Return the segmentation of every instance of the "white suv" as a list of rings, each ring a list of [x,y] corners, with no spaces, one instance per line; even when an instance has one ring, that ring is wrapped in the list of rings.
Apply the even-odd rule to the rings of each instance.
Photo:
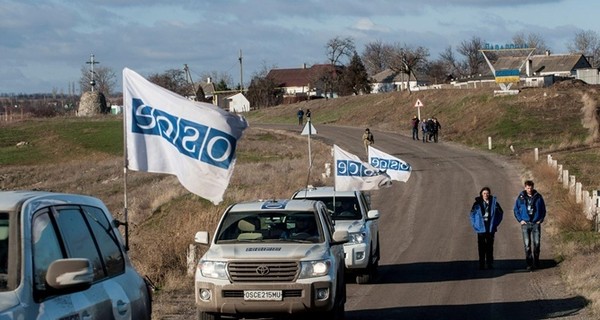
[[[346,231],[335,231],[330,217],[324,204],[318,200],[278,200],[243,202],[228,207],[222,216],[208,250],[198,262],[195,278],[195,296],[199,320],[219,319],[223,316],[255,317],[297,314],[312,314],[325,319],[343,319],[346,296],[343,244],[349,240]],[[199,231],[195,236],[196,243],[209,244],[207,231]]]
[[[371,210],[368,195],[361,191],[335,191],[333,187],[310,187],[298,191],[291,197],[295,199],[306,199],[319,200],[325,203],[331,216],[334,221],[335,229],[348,231],[350,241],[344,245],[346,271],[356,277],[356,283],[363,284],[371,281],[377,270],[380,254],[378,219],[380,214],[378,210]]]
[[[151,319],[151,291],[145,281],[133,268],[126,253],[116,222],[104,204],[98,199],[87,196],[36,191],[0,191],[0,319]]]

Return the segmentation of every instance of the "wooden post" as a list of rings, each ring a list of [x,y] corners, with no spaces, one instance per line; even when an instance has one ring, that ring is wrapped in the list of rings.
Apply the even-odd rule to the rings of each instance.
[[[195,253],[196,251],[195,244],[190,244],[188,250],[186,257],[187,263],[187,272],[188,276],[194,276],[196,265],[196,257]]]
[[[558,177],[558,182],[563,182],[563,177],[562,173],[563,171],[563,165],[557,165]]]
[[[569,188],[569,193],[574,195],[575,194],[575,190],[576,178],[574,175],[570,175],[569,178],[569,183],[568,190]]]
[[[575,193],[576,203],[582,203],[582,186],[581,182],[576,182],[575,185]]]
[[[562,171],[562,176],[563,188],[566,189],[569,187],[569,173],[567,169],[566,169]]]
[[[534,157],[536,163],[539,159],[539,152],[538,148],[535,148],[534,151]]]
[[[491,150],[492,150],[492,138],[488,136],[488,149]]]

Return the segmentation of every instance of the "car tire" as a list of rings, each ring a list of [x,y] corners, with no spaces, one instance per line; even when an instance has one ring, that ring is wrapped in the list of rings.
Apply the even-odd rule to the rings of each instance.
[[[198,320],[221,320],[221,316],[219,314],[209,313],[198,310],[197,312],[197,316]]]

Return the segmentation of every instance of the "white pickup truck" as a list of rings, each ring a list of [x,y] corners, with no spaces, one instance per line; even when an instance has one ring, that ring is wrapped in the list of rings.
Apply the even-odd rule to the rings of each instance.
[[[311,200],[287,200],[278,200],[243,202],[228,207],[222,216],[211,242],[207,231],[198,231],[195,236],[195,243],[211,245],[199,261],[195,272],[195,295],[198,319],[207,320],[219,319],[223,316],[234,317],[268,317],[281,315],[312,314],[325,319],[344,319],[346,296],[343,244],[348,241],[348,232],[336,230],[323,202]]]
[[[379,234],[378,220],[380,214],[378,210],[371,210],[368,196],[363,191],[335,191],[333,187],[310,187],[298,191],[291,197],[295,199],[309,199],[321,201],[325,203],[334,222],[335,230],[346,230],[349,235],[349,242],[344,245],[346,272],[356,277],[356,283],[361,284],[370,282],[377,270],[380,257]]]

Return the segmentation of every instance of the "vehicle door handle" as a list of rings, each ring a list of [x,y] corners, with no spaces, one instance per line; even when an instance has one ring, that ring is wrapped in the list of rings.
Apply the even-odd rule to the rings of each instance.
[[[89,311],[84,311],[82,315],[81,314],[81,319],[84,320],[91,320],[94,318],[87,312]]]
[[[119,300],[117,302],[117,312],[121,315],[125,315],[128,311],[128,305],[130,304],[123,302],[125,301]]]

